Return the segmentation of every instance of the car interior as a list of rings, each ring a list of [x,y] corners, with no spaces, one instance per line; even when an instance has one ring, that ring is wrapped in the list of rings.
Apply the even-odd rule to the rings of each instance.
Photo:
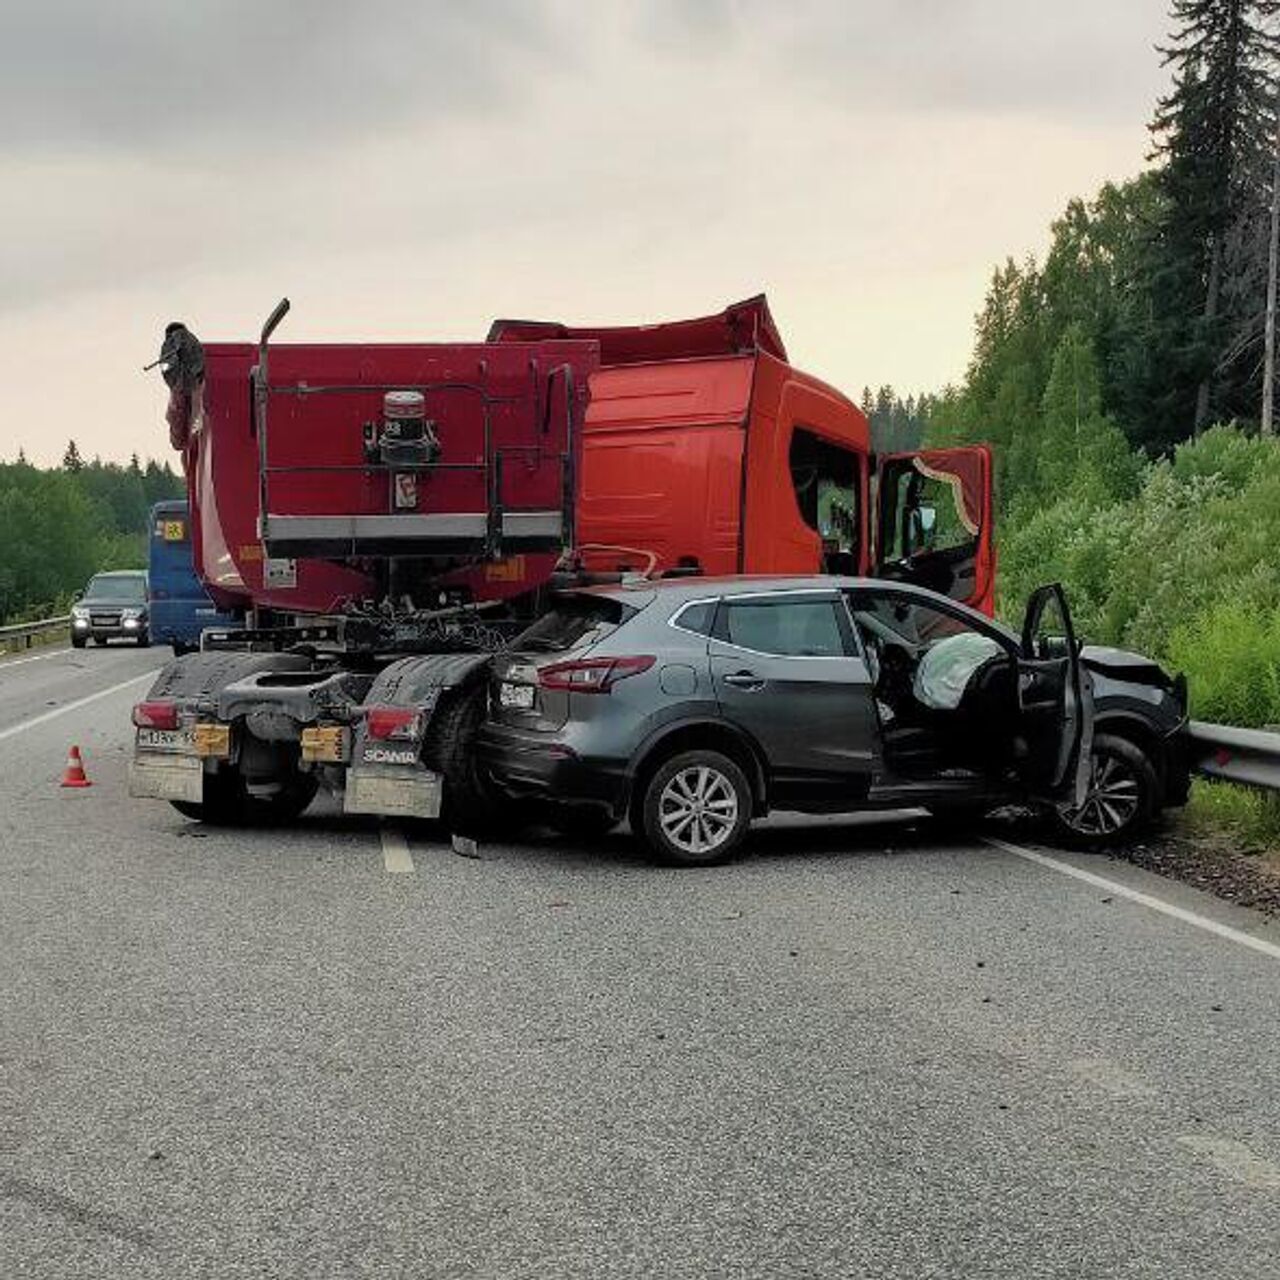
[[[954,771],[988,776],[1006,769],[1015,751],[1019,726],[1016,657],[993,635],[978,631],[960,619],[908,598],[885,593],[854,594],[849,601],[871,672],[886,764],[903,777],[926,777]]]

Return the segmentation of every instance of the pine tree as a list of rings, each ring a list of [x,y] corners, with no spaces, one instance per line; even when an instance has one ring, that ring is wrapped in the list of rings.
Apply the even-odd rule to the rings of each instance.
[[[75,441],[70,439],[62,461],[62,468],[66,471],[73,473],[78,473],[82,470],[83,462]]]
[[[1280,0],[1173,0],[1172,15],[1178,27],[1163,55],[1174,71],[1173,90],[1158,104],[1152,126],[1157,154],[1165,160],[1159,179],[1167,203],[1154,240],[1151,337],[1170,357],[1167,371],[1176,381],[1175,407],[1198,432],[1214,413],[1224,417],[1253,411],[1258,377],[1257,344],[1261,336],[1271,147],[1275,129],[1276,75],[1280,45],[1274,28]]]

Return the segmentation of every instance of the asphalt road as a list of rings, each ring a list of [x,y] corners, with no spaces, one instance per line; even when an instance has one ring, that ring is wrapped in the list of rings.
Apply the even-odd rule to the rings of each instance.
[[[0,663],[0,1276],[11,1277],[857,1277],[1280,1277],[1280,1108],[1274,1076],[1280,1039],[1280,928],[1121,863],[1055,853],[1049,866],[925,823],[804,823],[764,830],[740,865],[696,874],[651,869],[623,835],[576,847],[548,837],[462,859],[431,831],[398,835],[343,819],[329,801],[286,832],[208,831],[125,794],[129,707],[164,654],[111,649]],[[83,747],[92,789],[56,787],[69,743]],[[1105,886],[1062,874],[1063,866],[1105,876]]]

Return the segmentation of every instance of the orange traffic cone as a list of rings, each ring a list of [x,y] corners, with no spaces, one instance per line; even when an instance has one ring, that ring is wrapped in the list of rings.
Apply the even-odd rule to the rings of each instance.
[[[84,788],[93,785],[86,776],[79,746],[73,745],[70,749],[60,786],[66,788]]]

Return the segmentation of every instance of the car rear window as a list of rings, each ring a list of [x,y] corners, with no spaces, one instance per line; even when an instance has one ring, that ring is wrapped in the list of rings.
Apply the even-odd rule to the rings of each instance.
[[[717,601],[699,601],[684,606],[671,621],[678,628],[701,635],[710,635],[714,626]]]
[[[596,643],[612,633],[634,610],[613,599],[586,595],[564,597],[515,640],[513,649],[558,652]]]

